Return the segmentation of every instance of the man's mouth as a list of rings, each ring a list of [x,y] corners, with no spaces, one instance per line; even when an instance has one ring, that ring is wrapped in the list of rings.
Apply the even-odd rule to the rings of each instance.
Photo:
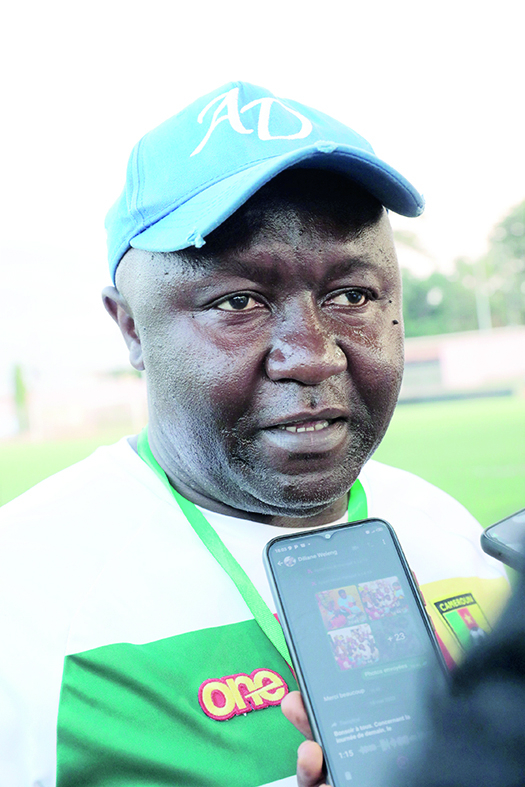
[[[325,420],[319,420],[321,421],[299,422],[298,423],[279,425],[279,429],[294,433],[311,432],[316,432],[328,428],[333,421]]]
[[[319,418],[314,417],[310,414],[297,414],[295,419],[291,417],[262,429],[260,434],[272,451],[282,452],[288,462],[293,455],[299,457],[329,455],[341,451],[348,438],[348,418],[334,410],[321,414]]]

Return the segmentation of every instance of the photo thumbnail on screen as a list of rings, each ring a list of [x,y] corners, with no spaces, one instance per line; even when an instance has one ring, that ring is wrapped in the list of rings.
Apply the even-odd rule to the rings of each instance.
[[[397,576],[388,577],[322,591],[314,594],[325,629],[329,638],[334,659],[340,670],[347,670],[416,655],[422,651],[423,645],[419,640],[408,612],[408,607],[402,585]]]

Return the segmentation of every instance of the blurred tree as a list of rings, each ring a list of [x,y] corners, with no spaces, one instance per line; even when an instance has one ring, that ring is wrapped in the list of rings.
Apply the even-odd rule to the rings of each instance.
[[[427,257],[431,257],[421,243],[419,237],[412,231],[395,229],[393,234],[396,243],[411,249]]]
[[[487,254],[475,261],[462,258],[455,260],[453,272],[447,276],[436,271],[424,279],[419,278],[406,269],[402,269],[404,296],[404,310],[405,330],[408,337],[481,329],[511,325],[525,324],[525,201],[516,207],[499,223],[495,226],[489,238],[489,248]],[[394,234],[398,243],[428,256],[416,236],[409,232],[398,232]]]
[[[18,425],[18,431],[23,432],[27,430],[29,425],[29,421],[28,398],[27,389],[22,368],[20,364],[16,364],[13,373],[14,395],[16,414]]]
[[[464,286],[457,271],[450,277],[436,271],[423,281],[406,269],[402,269],[405,331],[407,337],[431,335],[477,329],[477,325],[475,297],[473,291]]]
[[[489,238],[489,251],[479,263],[482,267],[487,296],[490,300],[493,326],[525,324],[525,200],[509,212],[507,216],[495,226]]]

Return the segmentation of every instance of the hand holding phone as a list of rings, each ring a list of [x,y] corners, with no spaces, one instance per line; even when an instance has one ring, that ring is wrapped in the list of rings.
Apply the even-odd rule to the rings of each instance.
[[[424,699],[430,678],[443,681],[446,669],[418,590],[392,528],[384,521],[375,519],[279,537],[267,545],[265,556],[266,567],[315,740],[322,745],[325,756],[327,780],[334,787],[383,787],[391,783],[393,772],[404,767],[426,733]]]
[[[303,700],[299,691],[292,691],[285,696],[281,704],[282,712],[291,724],[295,726],[306,739],[300,746],[298,752],[296,777],[298,787],[328,787],[324,782],[325,773],[323,752],[319,744],[314,741]]]

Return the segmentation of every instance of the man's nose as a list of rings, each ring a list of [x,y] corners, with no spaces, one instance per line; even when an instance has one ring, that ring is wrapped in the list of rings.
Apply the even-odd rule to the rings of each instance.
[[[293,380],[306,385],[316,385],[333,376],[344,372],[348,367],[347,357],[337,342],[337,338],[327,321],[320,312],[317,304],[309,300],[289,308],[275,327],[271,349],[266,358],[266,372],[272,381]]]

